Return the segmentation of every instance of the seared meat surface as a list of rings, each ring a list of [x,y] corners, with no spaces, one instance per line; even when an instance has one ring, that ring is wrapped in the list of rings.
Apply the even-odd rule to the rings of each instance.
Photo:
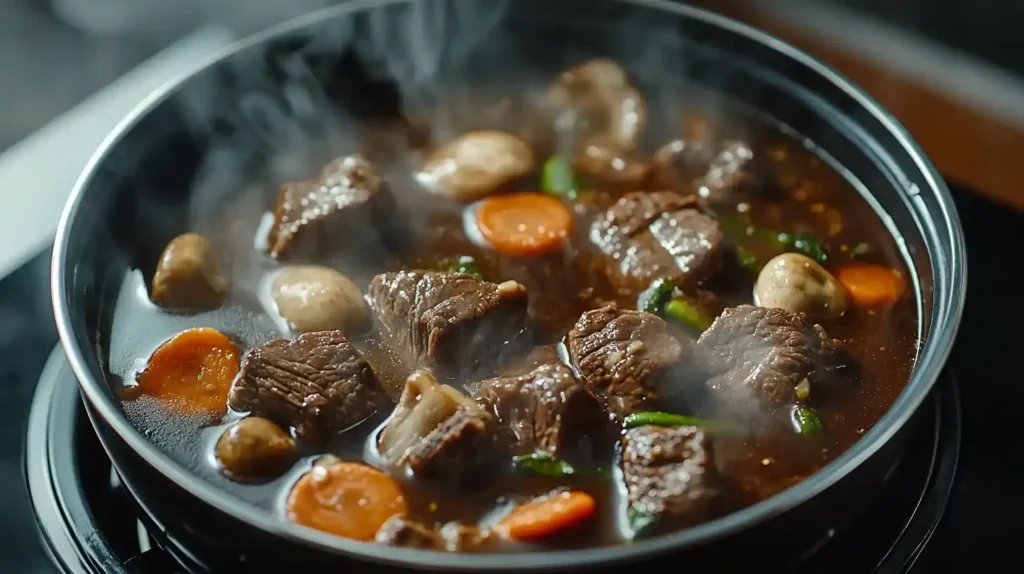
[[[382,335],[392,349],[412,367],[428,368],[440,377],[447,378],[463,374],[478,364],[494,358],[504,342],[514,339],[524,328],[527,305],[526,289],[514,281],[497,284],[477,279],[470,274],[426,271],[401,271],[374,276],[368,291],[368,298],[381,326]]]
[[[697,210],[696,197],[685,197],[672,192],[634,192],[625,195],[593,223],[590,232],[590,239],[606,257],[605,267],[612,282],[624,288],[642,289],[658,278],[667,278],[678,286],[694,286],[711,277],[722,266],[725,237],[717,221]]]
[[[388,406],[388,401],[371,367],[341,331],[324,331],[303,334],[291,340],[276,339],[249,351],[229,397],[229,404],[234,410],[251,412],[293,428],[300,439],[316,442],[325,439],[331,433],[355,425]]]
[[[270,255],[279,259],[316,259],[341,251],[350,256],[361,256],[378,241],[381,230],[394,205],[390,189],[381,178],[372,164],[359,156],[345,156],[334,160],[323,167],[319,175],[313,179],[286,184],[281,187],[274,211],[274,222],[268,233],[267,244]]]
[[[567,344],[571,359],[588,388],[596,395],[603,398],[611,412],[621,417],[636,411],[652,408],[658,403],[662,385],[671,377],[672,371],[686,354],[686,347],[669,332],[668,326],[663,319],[649,313],[609,306],[585,312],[567,336]]]
[[[557,362],[540,365],[525,375],[492,378],[475,385],[471,393],[489,411],[494,414],[505,429],[510,432],[514,451],[520,455],[542,450],[558,457],[570,450],[582,437],[600,432],[605,417],[600,403],[574,375],[569,367]]]
[[[645,426],[627,430],[622,439],[621,466],[626,488],[629,517],[636,528],[650,524],[663,526],[667,523],[677,526],[698,523],[713,516],[717,498],[720,494],[711,441],[700,428],[690,426],[668,427]]]
[[[745,305],[728,309],[701,335],[695,347],[696,362],[706,374],[708,387],[732,404],[756,408],[761,404],[773,409],[797,403],[796,386],[806,379],[811,389],[826,388],[835,384],[837,371],[842,365],[842,343],[829,337],[821,326],[812,322],[806,315],[783,310]]]

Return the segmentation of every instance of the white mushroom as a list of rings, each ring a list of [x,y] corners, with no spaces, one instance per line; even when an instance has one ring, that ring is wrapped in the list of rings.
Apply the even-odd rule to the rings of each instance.
[[[586,126],[586,143],[625,152],[634,150],[637,146],[646,123],[646,104],[640,93],[630,82],[625,70],[614,61],[602,58],[588,61],[562,73],[552,84],[548,91],[549,100],[577,124],[581,119]],[[569,123],[564,118],[558,123]]]
[[[228,281],[223,273],[215,252],[209,241],[198,233],[186,233],[175,238],[168,244],[162,254],[154,274],[150,299],[156,304],[169,309],[211,309],[220,305],[228,292]]]
[[[812,317],[823,318],[834,318],[842,315],[847,307],[847,295],[843,286],[827,271],[811,258],[798,253],[784,253],[770,260],[761,271],[754,287],[754,301],[757,306],[783,309],[792,312],[802,312]]]
[[[497,130],[485,130],[466,133],[443,145],[431,154],[417,175],[417,180],[427,189],[460,201],[473,201],[493,192],[521,177],[528,175],[536,166],[536,157],[531,147],[514,135]]]
[[[267,477],[276,475],[286,470],[295,458],[296,442],[283,429],[268,420],[254,416],[249,416],[230,426],[217,442],[215,450],[216,456],[227,474],[234,477]]]
[[[272,296],[279,314],[297,332],[301,333],[326,330],[340,330],[350,335],[363,333],[369,328],[370,322],[369,312],[359,287],[342,274],[330,268],[319,266],[294,266],[284,270],[275,279],[272,285]]]

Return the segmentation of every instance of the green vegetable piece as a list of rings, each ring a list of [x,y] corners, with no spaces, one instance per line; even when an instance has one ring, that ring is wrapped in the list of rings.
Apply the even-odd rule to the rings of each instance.
[[[674,289],[674,286],[670,280],[666,278],[659,278],[652,282],[650,286],[644,291],[640,295],[638,299],[638,309],[654,314],[661,315],[663,311],[665,304],[671,297]]]
[[[671,300],[664,306],[664,314],[682,323],[693,327],[701,331],[705,330],[711,325],[712,321],[706,317],[701,311],[684,299],[678,298]]]
[[[572,168],[568,162],[559,156],[552,156],[543,164],[541,175],[541,189],[550,194],[574,200],[579,197],[580,187]]]
[[[642,537],[650,533],[655,528],[659,521],[659,516],[648,513],[637,511],[630,507],[627,511],[627,519],[633,538]]]
[[[763,266],[757,257],[745,247],[740,245],[741,246],[736,246],[736,252],[737,258],[741,266],[754,274],[759,274]]]
[[[824,431],[824,426],[819,416],[815,410],[806,406],[801,405],[796,407],[793,412],[793,420],[799,433],[806,436],[815,435],[821,435]]]
[[[823,245],[819,240],[812,236],[807,234],[797,234],[792,236],[793,240],[792,244],[794,249],[820,263],[824,263],[829,259]]]
[[[685,415],[680,415],[655,411],[635,413],[627,416],[624,421],[624,428],[629,429],[644,426],[658,426],[662,427],[679,426],[696,426],[704,428],[708,430],[720,430],[725,427],[716,422]]]
[[[455,260],[447,262],[444,266],[444,271],[465,273],[469,274],[480,280],[484,280],[484,276],[474,258],[470,256],[461,256]]]
[[[516,467],[539,475],[554,478],[570,476],[575,474],[575,470],[570,464],[547,453],[539,452],[532,454],[517,456],[512,459]]]

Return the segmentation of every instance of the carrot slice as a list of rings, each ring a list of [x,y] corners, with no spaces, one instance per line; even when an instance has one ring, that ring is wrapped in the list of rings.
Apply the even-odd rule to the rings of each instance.
[[[196,328],[183,331],[165,342],[152,354],[145,369],[136,377],[139,393],[152,396],[174,410],[182,414],[214,413],[224,411],[231,385],[240,368],[240,351],[229,337],[211,328]]]
[[[524,504],[514,509],[497,524],[496,530],[504,536],[518,540],[534,540],[546,537],[580,523],[593,515],[596,511],[596,503],[591,495],[580,491],[562,491]]]
[[[385,473],[364,464],[348,462],[337,462],[328,466],[316,466],[300,478],[291,490],[286,503],[287,517],[293,522],[346,538],[364,541],[372,541],[380,527],[392,516],[406,512],[407,506],[399,486]]]
[[[498,251],[515,256],[535,256],[558,249],[572,229],[572,215],[568,208],[557,199],[544,194],[524,192],[491,197],[481,204],[476,213],[477,226],[484,239]]]
[[[896,300],[902,294],[904,287],[904,281],[899,271],[890,267],[872,264],[851,264],[840,269],[837,277],[839,281],[847,290],[854,301],[863,306],[876,306]]]

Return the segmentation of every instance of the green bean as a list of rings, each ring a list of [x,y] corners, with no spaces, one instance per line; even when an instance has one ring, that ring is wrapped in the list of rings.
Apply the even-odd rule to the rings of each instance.
[[[703,331],[710,327],[712,320],[708,319],[701,311],[684,299],[680,298],[675,298],[664,305],[664,314],[682,323]]]
[[[671,298],[674,290],[674,284],[668,279],[663,277],[655,280],[651,284],[646,290],[641,293],[638,299],[638,308],[649,313],[660,315],[663,313],[665,303]]]
[[[575,474],[576,472],[572,465],[547,453],[538,452],[531,454],[513,457],[513,461],[516,467],[539,475],[553,478],[570,476]]]
[[[654,411],[634,413],[627,416],[624,421],[624,428],[629,429],[644,426],[658,426],[662,427],[677,426],[696,426],[704,428],[708,430],[719,430],[723,428],[719,423],[695,417]]]
[[[824,426],[819,416],[815,410],[809,407],[802,405],[798,405],[793,412],[793,419],[800,434],[805,435],[821,435],[824,431]]]
[[[580,187],[570,164],[561,157],[556,155],[546,161],[542,168],[540,183],[542,190],[550,194],[574,200],[579,197]]]

